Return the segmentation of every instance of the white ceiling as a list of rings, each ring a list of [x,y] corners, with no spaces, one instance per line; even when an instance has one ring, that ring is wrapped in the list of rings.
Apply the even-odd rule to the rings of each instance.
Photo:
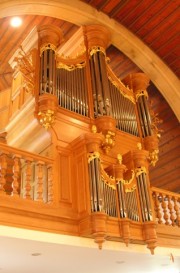
[[[180,273],[180,251],[167,249],[160,252],[156,250],[157,254],[151,255],[149,251],[146,251],[146,246],[142,246],[144,254],[140,251],[138,246],[130,246],[123,251],[117,247],[119,243],[114,243],[117,245],[113,249],[109,248],[101,250],[97,249],[93,241],[89,239],[80,238],[79,246],[75,246],[71,245],[76,237],[67,236],[67,244],[64,244],[65,241],[59,240],[61,235],[46,233],[46,239],[41,239],[42,232],[33,231],[35,232],[31,234],[31,239],[23,235],[24,230],[19,230],[18,239],[14,236],[17,229],[15,230],[7,228],[7,233],[11,236],[6,236],[3,230],[0,227],[0,273],[125,273]],[[81,244],[83,240],[86,240],[86,245]],[[174,263],[172,260],[171,253],[173,255]],[[90,246],[88,248],[88,242],[90,242]]]

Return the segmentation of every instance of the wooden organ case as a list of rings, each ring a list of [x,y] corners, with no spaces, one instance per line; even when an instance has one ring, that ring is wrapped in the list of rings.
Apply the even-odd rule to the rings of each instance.
[[[71,54],[67,57],[59,53],[64,45],[61,45],[63,38],[59,28],[47,25],[38,27],[38,42],[36,47],[18,60],[19,69],[24,77],[24,86],[35,100],[34,106],[34,114],[44,135],[47,129],[51,136],[51,143],[44,147],[44,155],[51,155],[51,163],[47,159],[47,169],[46,174],[49,185],[45,196],[43,192],[45,185],[43,181],[42,169],[46,164],[39,160],[37,169],[40,174],[37,189],[36,200],[45,202],[54,206],[56,213],[66,224],[59,232],[94,238],[100,249],[105,240],[124,241],[127,246],[130,242],[139,243],[146,243],[152,254],[157,244],[157,225],[153,197],[150,189],[149,172],[149,165],[155,165],[158,159],[158,130],[149,109],[147,88],[149,84],[149,78],[143,73],[130,74],[122,81],[118,79],[109,66],[106,54],[106,49],[111,40],[110,34],[105,27],[98,25],[83,26],[80,30],[77,39],[71,47]],[[24,197],[36,199],[29,191]],[[12,106],[9,114],[12,115]],[[22,102],[22,93],[20,97]]]

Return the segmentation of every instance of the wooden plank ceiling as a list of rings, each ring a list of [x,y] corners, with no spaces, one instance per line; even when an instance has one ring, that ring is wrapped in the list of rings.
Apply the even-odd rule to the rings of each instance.
[[[177,8],[178,4],[177,0],[172,1],[166,0],[161,1],[153,0],[122,0],[83,0],[88,4],[103,12],[123,25],[135,34],[155,52],[171,69],[178,77],[180,74],[180,63],[178,51],[178,35],[179,25],[177,23],[178,12]],[[159,117],[164,122],[158,127],[163,131],[160,141],[160,159],[155,167],[150,169],[150,177],[152,185],[173,191],[180,192],[180,127],[177,119],[167,103],[155,86],[152,83],[149,89],[149,97],[152,102],[154,111],[159,113]],[[75,33],[78,27],[68,22],[50,17],[27,15],[22,16],[23,24],[20,28],[16,29],[10,27],[9,23],[10,17],[0,19],[0,91],[1,91],[11,86],[12,75],[12,71],[8,63],[10,58],[34,26],[38,25],[51,24],[58,26],[62,29],[65,38],[64,42],[70,38],[73,33]],[[138,67],[121,52],[112,45],[107,49],[107,54],[110,59],[110,64],[113,70],[120,79],[123,79],[126,75],[141,71]]]

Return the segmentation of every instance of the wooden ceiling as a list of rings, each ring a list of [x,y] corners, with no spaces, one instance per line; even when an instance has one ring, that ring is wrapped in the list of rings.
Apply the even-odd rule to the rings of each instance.
[[[178,1],[174,0],[173,1],[165,0],[161,1],[153,0],[100,0],[84,0],[84,2],[94,7],[99,11],[106,13],[110,17],[116,20],[135,34],[159,56],[170,68],[178,77],[180,74],[180,63],[178,49],[178,34],[180,26],[177,22],[178,14]],[[155,86],[152,83],[149,89],[149,97],[153,104],[153,110],[159,114],[159,118],[163,120],[162,124],[158,127],[163,130],[159,145],[160,149],[159,160],[156,166],[150,169],[150,174],[151,184],[169,190],[180,192],[180,127],[177,119],[168,104]],[[65,21],[49,17],[29,15],[22,16],[23,24],[18,30],[9,26],[10,17],[0,19],[0,91],[10,87],[12,79],[12,70],[9,65],[8,61],[27,35],[35,25],[53,24],[61,28],[66,42],[79,27]],[[107,50],[107,54],[110,59],[110,64],[113,70],[120,79],[122,79],[129,74],[141,71],[130,59],[112,45]]]

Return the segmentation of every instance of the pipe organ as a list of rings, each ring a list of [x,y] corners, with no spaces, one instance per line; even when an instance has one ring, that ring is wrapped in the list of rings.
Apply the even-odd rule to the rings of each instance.
[[[37,89],[32,92],[35,97],[35,115],[41,125],[56,137],[53,144],[54,149],[58,155],[54,169],[54,176],[61,185],[55,188],[60,190],[58,199],[50,197],[52,201],[61,199],[63,211],[65,207],[70,214],[70,203],[76,203],[80,224],[79,229],[82,236],[92,236],[101,248],[103,243],[108,236],[107,228],[109,219],[116,219],[120,230],[119,240],[123,240],[127,246],[131,238],[130,231],[132,223],[141,224],[144,236],[144,241],[153,254],[156,244],[156,226],[151,193],[148,169],[150,164],[154,165],[158,158],[158,133],[156,124],[153,124],[149,108],[147,88],[149,84],[149,78],[142,73],[131,74],[121,81],[112,71],[106,57],[106,49],[110,43],[110,35],[106,27],[95,25],[82,27],[84,51],[73,57],[65,57],[57,53],[62,41],[62,34],[59,28],[51,26],[42,26],[38,28],[38,43],[36,67],[36,81],[34,85]],[[42,176],[39,180],[42,188]],[[42,194],[38,193],[38,198],[42,198]],[[53,186],[51,180],[51,196]],[[72,192],[76,184],[77,188]]]

